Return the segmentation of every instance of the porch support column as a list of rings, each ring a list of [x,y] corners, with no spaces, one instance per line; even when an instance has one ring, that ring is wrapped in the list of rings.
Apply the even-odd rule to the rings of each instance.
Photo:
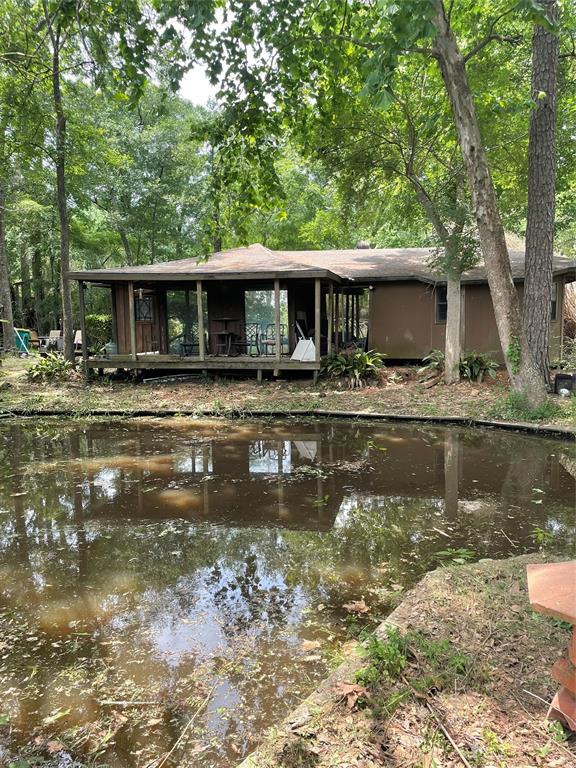
[[[315,360],[319,364],[321,356],[320,352],[321,334],[321,280],[317,277],[315,280],[315,338],[314,342],[316,350]]]
[[[280,361],[281,355],[281,347],[282,341],[281,337],[280,292],[280,281],[275,278],[274,283],[275,316],[275,349],[276,359]]]
[[[199,359],[203,362],[206,354],[205,343],[204,318],[203,305],[202,280],[198,280],[196,283],[197,309],[198,333]]]
[[[190,299],[190,292],[188,288],[186,288],[184,294],[185,292],[185,317],[184,336],[184,340],[187,344],[190,342],[191,332],[191,326]]]
[[[86,334],[85,315],[85,289],[86,287],[84,281],[79,281],[79,299],[80,321],[81,338],[82,344],[81,343],[83,367],[84,373],[87,374],[88,372],[87,362],[88,358],[88,343]]]
[[[341,289],[337,288],[335,299],[335,312],[334,335],[334,343],[335,351],[338,352],[339,348],[339,337],[340,315],[340,293]]]
[[[327,354],[330,355],[332,354],[333,320],[333,302],[334,296],[333,285],[330,281],[328,292],[327,319]]]
[[[134,287],[134,282],[128,282],[128,300],[130,341],[130,355],[132,360],[137,360],[136,345],[136,337],[135,314]]]

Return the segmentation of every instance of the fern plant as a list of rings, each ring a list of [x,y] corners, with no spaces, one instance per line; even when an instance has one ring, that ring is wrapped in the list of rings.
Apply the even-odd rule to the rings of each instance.
[[[444,371],[445,363],[445,355],[443,351],[438,349],[433,349],[427,356],[423,358],[424,365],[418,371],[419,374],[430,373],[440,373]]]
[[[460,363],[460,372],[463,377],[473,381],[482,382],[485,376],[487,375],[494,379],[496,376],[496,372],[499,366],[493,359],[486,354],[473,351],[469,351],[464,353]]]
[[[350,389],[363,387],[369,379],[373,378],[382,366],[385,355],[373,350],[366,351],[355,349],[356,350],[338,352],[326,357],[323,361],[320,374],[325,377],[334,379],[347,378]]]

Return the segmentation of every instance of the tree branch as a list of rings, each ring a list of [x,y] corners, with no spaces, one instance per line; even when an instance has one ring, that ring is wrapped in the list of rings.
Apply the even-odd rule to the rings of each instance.
[[[476,44],[463,58],[465,63],[467,62],[492,42],[497,41],[510,43],[512,45],[518,45],[522,38],[518,35],[502,35],[494,33],[490,33]]]

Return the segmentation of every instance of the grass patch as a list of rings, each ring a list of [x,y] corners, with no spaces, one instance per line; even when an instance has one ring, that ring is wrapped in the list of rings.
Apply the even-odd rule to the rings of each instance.
[[[472,656],[457,649],[448,638],[433,639],[420,632],[401,634],[397,629],[390,629],[383,640],[372,634],[365,643],[365,653],[368,663],[357,672],[355,678],[356,683],[365,687],[370,694],[365,701],[374,711],[374,715],[391,715],[399,704],[412,696],[423,699],[435,696],[444,689],[458,690],[473,689],[482,690],[488,678],[487,672]]]
[[[529,405],[525,395],[518,392],[510,391],[506,398],[496,401],[490,411],[490,416],[495,419],[525,421],[552,421],[560,415],[561,409],[559,404],[548,397],[542,404],[534,407]]]

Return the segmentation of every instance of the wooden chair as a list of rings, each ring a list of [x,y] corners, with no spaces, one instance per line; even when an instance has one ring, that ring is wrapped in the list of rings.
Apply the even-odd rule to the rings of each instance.
[[[38,350],[40,349],[41,343],[39,335],[36,330],[30,330],[30,348]]]

